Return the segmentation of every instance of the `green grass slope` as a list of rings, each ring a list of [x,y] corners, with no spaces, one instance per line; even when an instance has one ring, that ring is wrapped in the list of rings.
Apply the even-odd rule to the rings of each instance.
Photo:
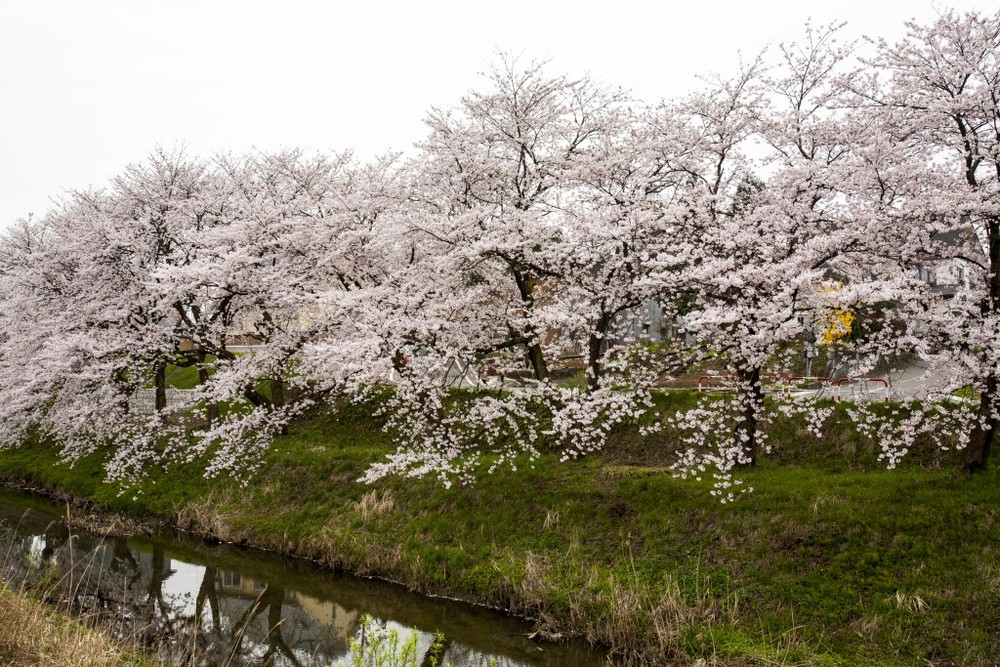
[[[389,440],[362,406],[303,419],[275,444],[259,474],[247,485],[203,478],[195,464],[152,474],[139,495],[100,483],[100,462],[92,457],[71,467],[58,463],[55,448],[36,442],[0,453],[0,477],[42,485],[101,502],[112,510],[165,518],[183,528],[322,561],[349,571],[397,579],[420,591],[454,594],[532,616],[550,633],[577,633],[610,647],[619,660],[647,664],[685,664],[700,659],[726,665],[992,665],[1000,652],[1000,475],[995,469],[966,481],[941,456],[917,453],[920,464],[889,472],[876,466],[876,452],[836,419],[820,441],[791,420],[768,426],[775,449],[768,462],[744,475],[756,491],[727,506],[709,496],[707,483],[673,478],[667,469],[671,436],[641,438],[633,427],[618,429],[601,455],[561,464],[554,455],[482,478],[472,486],[446,488],[430,479],[391,479],[371,487],[355,482],[367,466],[391,450]],[[690,397],[661,398],[663,410],[690,404]]]

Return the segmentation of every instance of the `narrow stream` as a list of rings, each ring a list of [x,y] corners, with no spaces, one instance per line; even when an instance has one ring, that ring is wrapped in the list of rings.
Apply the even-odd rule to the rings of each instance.
[[[45,592],[62,611],[71,606],[74,614],[96,617],[117,636],[135,638],[163,660],[178,664],[286,667],[349,666],[349,638],[360,639],[362,615],[371,615],[375,626],[396,630],[404,640],[418,633],[418,665],[430,663],[435,631],[444,634],[444,651],[434,656],[455,667],[595,666],[604,664],[604,656],[578,641],[555,644],[530,641],[531,623],[469,605],[419,596],[393,584],[332,573],[309,563],[230,545],[211,546],[187,536],[165,535],[149,538],[103,538],[64,524],[59,507],[43,498],[0,490],[0,576],[13,588],[29,586]]]

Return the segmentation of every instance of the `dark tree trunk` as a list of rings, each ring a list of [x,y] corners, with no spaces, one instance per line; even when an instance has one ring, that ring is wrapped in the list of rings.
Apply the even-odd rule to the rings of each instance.
[[[549,373],[542,348],[538,333],[530,324],[523,333],[525,338],[529,341],[526,345],[526,353],[528,361],[533,371],[536,380],[543,381],[549,379]],[[511,267],[512,272],[520,294],[523,306],[527,312],[532,311],[535,300],[535,293],[536,281],[516,268]]]
[[[271,402],[276,407],[280,407],[286,405],[285,392],[285,384],[282,378],[271,379],[270,386],[271,384]]]
[[[209,374],[208,369],[205,364],[206,360],[206,353],[201,349],[198,354],[198,377],[200,385],[206,385],[209,379]],[[213,402],[208,402],[206,406],[206,414],[207,424],[210,429],[219,419],[219,407],[217,403]]]
[[[548,379],[549,373],[542,348],[538,343],[527,345],[527,356],[536,380],[541,381]]]
[[[401,377],[407,370],[408,360],[402,349],[398,349],[393,353],[392,362],[393,368]]]
[[[125,573],[129,581],[133,581],[135,577],[141,576],[141,568],[139,564],[128,547],[127,542],[124,538],[119,537],[114,539],[112,550],[112,571]]]
[[[739,385],[737,389],[740,402],[740,420],[736,426],[734,434],[737,443],[742,447],[745,459],[741,466],[755,466],[758,456],[758,439],[757,434],[759,411],[763,404],[763,394],[760,379],[761,367],[741,371],[737,374]]]
[[[997,377],[990,375],[980,398],[980,404],[977,415],[978,419],[970,435],[970,439],[963,453],[962,464],[962,472],[967,476],[986,469],[997,424],[997,420],[993,413],[995,401],[997,400],[998,382]]]
[[[275,408],[283,407],[286,403],[285,388],[285,382],[282,378],[271,379],[271,399],[272,407]],[[288,430],[287,425],[282,424],[280,431],[280,435],[288,435]]]
[[[165,619],[169,617],[169,613],[163,592],[163,585],[165,577],[166,559],[164,548],[161,546],[154,546],[151,561],[149,586],[147,590],[147,599],[150,604],[150,608],[152,616],[154,618],[158,609]]]
[[[967,475],[984,470],[987,465],[998,420],[994,417],[994,407],[998,399],[998,377],[991,373],[988,378],[981,394],[976,424],[973,428],[968,445],[963,453],[962,472]],[[988,276],[988,291],[980,305],[980,309],[984,319],[997,315],[1000,311],[1000,219],[992,218],[987,222],[988,254],[990,269]],[[970,182],[975,186],[974,172],[970,176]]]
[[[223,664],[232,664],[235,657],[240,656],[242,652],[242,646],[246,633],[246,629],[249,625],[265,608],[264,597],[268,592],[266,588],[244,612],[233,626],[236,630],[234,633],[227,652],[227,658]]]
[[[195,602],[195,622],[196,632],[200,632],[202,624],[205,603],[208,603],[213,625],[213,629],[217,634],[221,634],[220,609],[216,584],[216,568],[212,566],[206,566]]]
[[[166,391],[166,363],[157,363],[155,370],[155,410],[159,412],[165,409],[167,404]]]
[[[130,408],[129,395],[132,393],[128,391],[128,384],[125,371],[117,371],[114,377],[115,386],[123,391],[123,395],[119,403],[119,407],[124,415],[130,415]]]
[[[611,318],[608,314],[602,314],[595,326],[595,331],[590,335],[588,343],[588,389],[592,391],[598,388],[603,374],[602,355],[605,339]]]

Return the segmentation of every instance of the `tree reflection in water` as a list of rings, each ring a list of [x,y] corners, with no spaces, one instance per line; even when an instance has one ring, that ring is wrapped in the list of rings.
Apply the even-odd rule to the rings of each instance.
[[[316,665],[348,665],[348,640],[359,631],[361,611],[355,607],[367,604],[358,594],[349,595],[346,603],[283,586],[259,568],[251,576],[225,568],[194,552],[177,557],[174,548],[155,541],[134,543],[123,538],[97,538],[74,530],[72,535],[62,523],[29,516],[14,519],[8,515],[3,538],[8,546],[1,576],[11,588],[26,587],[74,614],[104,624],[117,638],[134,642],[166,663],[208,667],[230,665],[273,667],[308,667]],[[571,657],[564,661],[512,659],[477,650],[450,637],[432,652],[433,634],[422,632],[418,634],[419,665],[451,663],[457,667],[496,665],[510,667],[532,664],[583,664]],[[392,608],[394,600],[372,600],[376,615]],[[387,621],[383,621],[408,636],[412,629]]]
[[[283,588],[210,565],[196,565],[170,559],[164,546],[154,543],[145,548],[133,548],[123,538],[95,539],[73,535],[58,523],[51,523],[39,532],[4,535],[8,548],[2,578],[12,588],[28,588],[76,615],[103,623],[118,639],[132,640],[167,663],[191,665],[248,665],[300,667],[334,663],[347,653],[347,640],[356,629],[359,613]],[[170,586],[180,573],[186,581]],[[192,579],[196,584],[185,590]]]

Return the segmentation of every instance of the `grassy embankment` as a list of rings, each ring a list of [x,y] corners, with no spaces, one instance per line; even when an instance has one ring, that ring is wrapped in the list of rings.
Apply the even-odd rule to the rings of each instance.
[[[421,591],[459,595],[536,617],[552,632],[577,632],[613,648],[617,656],[662,664],[705,658],[724,664],[906,665],[991,664],[1000,652],[1000,476],[996,469],[964,481],[942,457],[926,453],[921,465],[893,471],[879,469],[874,448],[836,420],[820,442],[790,420],[768,426],[776,452],[746,477],[756,491],[733,505],[722,505],[708,495],[706,482],[674,479],[664,467],[671,458],[671,437],[641,438],[634,427],[618,429],[601,455],[563,464],[553,454],[513,472],[502,470],[470,487],[446,489],[431,480],[392,479],[371,489],[355,482],[365,468],[390,450],[388,439],[363,406],[303,419],[276,442],[257,478],[245,488],[231,482],[206,481],[193,464],[154,474],[137,497],[100,483],[100,461],[92,457],[69,467],[57,463],[56,449],[39,442],[0,454],[0,477],[23,480],[99,501],[112,510],[161,517],[199,532],[311,558],[354,572],[390,577]],[[663,411],[692,403],[691,395],[676,393],[662,399]]]

